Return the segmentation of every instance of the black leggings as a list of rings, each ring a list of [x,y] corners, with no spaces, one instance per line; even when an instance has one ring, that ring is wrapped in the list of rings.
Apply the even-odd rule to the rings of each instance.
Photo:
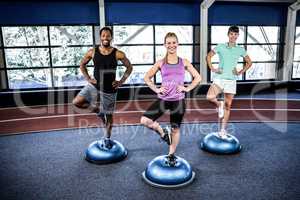
[[[185,111],[185,101],[184,99],[176,101],[166,101],[159,99],[158,99],[151,105],[143,115],[144,116],[154,121],[164,114],[167,110],[170,110],[170,119],[171,127],[174,128],[179,128],[183,119],[183,118]]]

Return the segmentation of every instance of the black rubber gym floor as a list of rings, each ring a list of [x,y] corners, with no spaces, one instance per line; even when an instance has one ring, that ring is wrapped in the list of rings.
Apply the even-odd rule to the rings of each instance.
[[[196,173],[196,179],[191,185],[175,190],[166,190],[152,187],[143,182],[141,175],[148,163],[156,156],[167,153],[167,145],[158,141],[158,136],[151,131],[141,126],[118,126],[113,129],[113,138],[123,143],[129,152],[128,157],[122,162],[106,165],[94,165],[84,160],[84,152],[90,143],[102,136],[103,129],[92,128],[88,129],[65,130],[0,137],[0,158],[1,162],[0,169],[0,199],[31,199],[117,199],[199,199],[203,200],[208,199],[220,200],[233,199],[276,199],[281,200],[286,199],[291,200],[300,199],[300,123],[233,123],[229,126],[232,134],[238,138],[243,146],[242,150],[239,154],[226,156],[215,155],[204,152],[198,148],[199,140],[206,134],[217,128],[217,124],[211,123],[204,124],[182,124],[181,141],[177,150],[177,155],[186,159],[191,165]]]

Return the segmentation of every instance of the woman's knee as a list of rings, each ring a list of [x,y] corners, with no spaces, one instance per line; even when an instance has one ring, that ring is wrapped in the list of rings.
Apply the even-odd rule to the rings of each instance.
[[[152,123],[154,122],[150,119],[144,116],[142,116],[140,120],[140,123],[146,126],[147,126]]]
[[[143,116],[140,121],[141,123],[142,124],[148,127],[148,128],[155,129],[155,130],[159,127],[159,123],[148,118]]]

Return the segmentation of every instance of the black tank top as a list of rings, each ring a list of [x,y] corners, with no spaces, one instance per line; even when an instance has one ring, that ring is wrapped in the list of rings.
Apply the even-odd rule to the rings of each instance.
[[[94,76],[97,81],[97,83],[95,86],[97,89],[106,93],[115,93],[116,91],[117,90],[112,87],[112,82],[115,81],[117,65],[116,54],[117,49],[113,48],[112,52],[110,54],[106,55],[101,54],[99,50],[99,46],[98,44],[95,48],[95,53],[93,58],[94,66]]]

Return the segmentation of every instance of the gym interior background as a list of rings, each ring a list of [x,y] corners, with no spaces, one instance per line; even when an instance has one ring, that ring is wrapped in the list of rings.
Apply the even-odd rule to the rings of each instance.
[[[297,10],[299,5],[297,0],[225,0],[215,1],[189,0],[99,0],[48,0],[44,1],[30,0],[5,0],[0,2],[0,133],[1,164],[0,169],[1,199],[90,199],[94,198],[115,199],[193,198],[198,199],[300,199],[300,172],[299,124],[300,115],[300,14]],[[156,97],[144,82],[143,77],[155,62],[164,56],[163,38],[170,30],[178,35],[180,45],[178,55],[189,59],[203,77],[201,85],[186,95],[189,101],[196,99],[196,105],[191,105],[189,114],[186,118],[180,154],[186,158],[200,175],[193,184],[180,190],[169,191],[149,187],[140,180],[140,173],[151,158],[161,153],[160,146],[148,145],[156,140],[149,133],[138,137],[136,133],[144,129],[139,126],[137,113]],[[99,29],[104,24],[111,27],[113,31],[113,45],[126,53],[133,66],[133,72],[124,85],[118,91],[117,122],[116,137],[128,146],[130,154],[125,163],[98,167],[90,165],[82,159],[84,150],[93,139],[100,137],[98,123],[93,114],[88,112],[75,113],[72,109],[71,101],[86,83],[79,67],[80,61],[87,50],[99,43]],[[206,128],[216,126],[217,120],[213,114],[198,113],[197,109],[213,108],[206,102],[205,96],[211,82],[211,74],[201,56],[204,40],[206,53],[218,44],[227,41],[227,30],[232,24],[240,27],[239,45],[244,46],[253,62],[252,68],[238,78],[238,92],[232,117],[233,126],[244,144],[244,150],[238,155],[229,158],[200,153],[195,144],[205,132]],[[213,3],[208,9],[207,22],[207,32],[202,28],[203,7]],[[117,71],[117,78],[121,77],[125,69],[120,62]],[[162,81],[159,75],[154,77],[154,82],[159,85]],[[185,83],[191,82],[191,76],[186,72]],[[93,63],[89,62],[89,73],[93,72]],[[212,64],[218,66],[219,61],[216,56]],[[242,58],[237,66],[242,67],[243,62]],[[206,33],[206,40],[200,37]],[[164,117],[161,122],[168,121]]]

